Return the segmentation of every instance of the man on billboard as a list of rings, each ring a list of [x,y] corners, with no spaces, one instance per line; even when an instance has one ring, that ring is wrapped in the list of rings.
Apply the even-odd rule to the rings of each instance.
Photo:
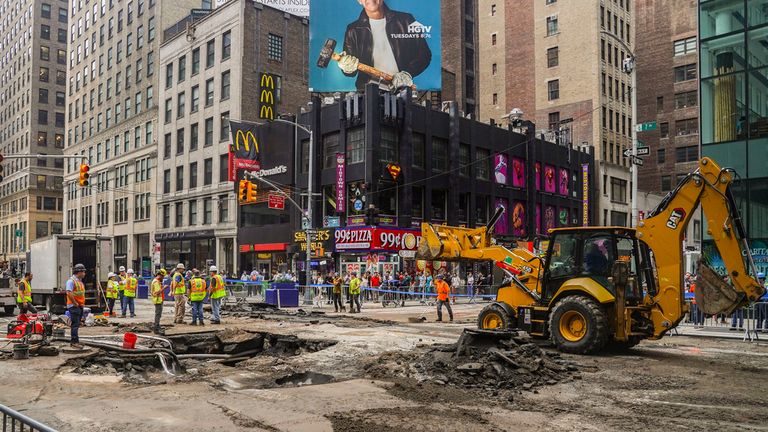
[[[422,32],[424,27],[410,14],[389,9],[383,0],[356,0],[363,8],[358,19],[347,26],[344,43],[344,51],[338,65],[344,74],[351,77],[357,75],[356,87],[361,90],[369,82],[379,83],[379,79],[358,70],[359,63],[370,65],[393,76],[391,88],[409,87],[413,85],[413,77],[418,76],[430,65],[432,53]]]

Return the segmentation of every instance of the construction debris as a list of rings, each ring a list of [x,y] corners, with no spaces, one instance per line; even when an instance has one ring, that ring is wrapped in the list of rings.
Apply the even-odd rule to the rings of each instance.
[[[465,329],[457,343],[448,345],[437,345],[427,348],[427,352],[389,352],[364,366],[367,374],[373,378],[381,379],[404,378],[441,385],[449,385],[464,388],[472,388],[497,392],[507,390],[531,390],[538,386],[551,385],[579,378],[577,365],[560,357],[560,353],[544,351],[523,332],[510,331],[499,332],[469,329]]]

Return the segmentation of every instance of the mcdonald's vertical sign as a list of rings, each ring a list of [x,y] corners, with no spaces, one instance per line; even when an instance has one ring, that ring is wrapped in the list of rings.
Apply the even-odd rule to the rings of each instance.
[[[274,120],[275,102],[277,93],[276,78],[274,75],[266,73],[260,73],[259,96],[259,119],[264,120]]]

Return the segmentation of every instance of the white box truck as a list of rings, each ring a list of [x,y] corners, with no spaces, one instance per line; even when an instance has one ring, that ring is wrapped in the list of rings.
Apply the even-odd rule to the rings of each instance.
[[[66,305],[65,284],[72,275],[72,269],[75,264],[83,264],[86,268],[86,275],[84,281],[86,292],[86,306],[97,312],[103,310],[105,303],[103,291],[105,289],[108,272],[113,271],[112,238],[93,235],[55,235],[31,242],[28,262],[30,270],[33,275],[32,288],[33,304],[44,306],[49,312],[62,313]]]

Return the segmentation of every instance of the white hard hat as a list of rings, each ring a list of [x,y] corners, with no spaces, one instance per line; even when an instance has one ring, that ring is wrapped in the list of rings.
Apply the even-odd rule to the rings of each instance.
[[[134,274],[134,270],[132,269],[128,269],[127,272],[127,274]]]
[[[178,269],[185,269],[185,265],[182,263],[178,263],[176,267]]]
[[[119,272],[125,272],[126,270],[127,269],[123,266],[120,266],[119,268]]]
[[[218,270],[216,266],[214,265],[210,267],[209,271],[212,272],[218,272]]]
[[[108,274],[108,278],[116,277],[116,274],[112,272],[109,272]]]

